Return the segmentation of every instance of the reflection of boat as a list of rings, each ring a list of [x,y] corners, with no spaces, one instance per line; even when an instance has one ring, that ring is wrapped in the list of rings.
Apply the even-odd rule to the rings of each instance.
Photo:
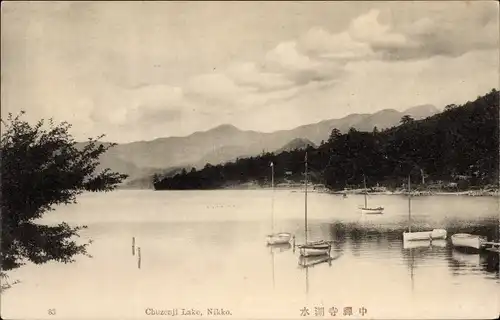
[[[313,266],[327,262],[331,265],[331,261],[335,260],[336,259],[326,255],[322,255],[324,256],[308,256],[310,257],[301,256],[299,259],[299,266],[306,268],[309,267],[313,267]]]
[[[284,243],[282,244],[270,244],[268,245],[273,253],[276,252],[283,252],[288,250],[293,246],[289,243]]]
[[[284,244],[289,243],[292,237],[291,233],[286,232],[274,233],[274,166],[273,162],[271,162],[270,167],[271,167],[272,185],[272,194],[273,192],[271,210],[272,225],[272,229],[273,233],[267,236],[267,243],[271,245],[274,244]]]
[[[367,214],[383,214],[384,208],[380,206],[371,208],[372,207],[368,207],[367,202],[367,194],[366,179],[367,178],[363,177],[365,193],[364,191],[364,207],[361,207],[361,212]]]
[[[307,240],[308,230],[307,202],[307,195],[308,197],[307,188],[308,181],[307,170],[308,169],[307,162],[307,152],[306,150],[305,159],[305,218],[305,242],[301,245],[297,245],[301,256],[309,256],[330,255],[331,247],[331,242],[322,240],[318,241],[310,242]]]
[[[460,263],[471,266],[479,266],[482,264],[482,260],[483,260],[479,254],[469,254],[463,253],[454,249],[452,252],[452,259]]]
[[[432,231],[428,231],[412,232],[411,229],[411,183],[410,176],[408,176],[408,232],[403,232],[403,241],[414,241],[423,240],[446,239],[447,235],[447,231],[443,229],[433,229]]]
[[[463,233],[458,233],[451,236],[452,243],[454,247],[465,248],[481,249],[487,240],[486,237],[482,236]]]
[[[439,247],[443,248],[446,247],[447,243],[444,239],[438,240],[432,240],[428,238],[425,240],[418,240],[404,241],[403,244],[403,248],[406,249],[420,248],[429,247]]]

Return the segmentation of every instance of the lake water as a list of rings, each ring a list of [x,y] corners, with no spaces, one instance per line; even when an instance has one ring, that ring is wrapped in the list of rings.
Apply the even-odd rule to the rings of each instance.
[[[66,221],[71,224],[87,224],[81,238],[94,240],[88,251],[94,258],[78,257],[73,264],[50,263],[40,266],[27,265],[10,273],[10,279],[22,281],[3,293],[1,301],[2,317],[8,319],[146,318],[152,310],[183,309],[198,309],[207,317],[207,308],[222,308],[231,312],[232,316],[216,316],[216,318],[364,318],[401,319],[428,318],[432,319],[497,318],[500,310],[498,256],[458,252],[452,248],[449,241],[435,241],[432,246],[426,243],[407,248],[403,246],[402,235],[408,224],[408,200],[402,196],[369,196],[369,204],[385,206],[385,215],[362,215],[357,208],[364,203],[363,196],[351,196],[345,199],[337,195],[309,193],[309,239],[335,240],[332,252],[333,261],[306,268],[298,266],[299,254],[292,247],[272,248],[266,246],[265,237],[271,231],[271,190],[227,190],[221,191],[118,191],[106,194],[85,194],[79,198],[79,204],[59,207],[44,218],[47,223]],[[489,197],[434,196],[412,198],[412,231],[446,227],[449,236],[460,231],[486,235],[494,241],[498,227],[498,198]],[[275,230],[295,233],[297,244],[304,240],[304,192],[279,189],[274,196]],[[132,256],[132,236],[141,250],[141,269],[137,264],[137,254]],[[352,316],[342,314],[347,308],[352,307]],[[48,309],[55,309],[55,315],[48,315]],[[308,308],[309,315],[301,314]]]

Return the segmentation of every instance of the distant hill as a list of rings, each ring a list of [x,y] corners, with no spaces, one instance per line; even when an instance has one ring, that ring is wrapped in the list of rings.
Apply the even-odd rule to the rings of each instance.
[[[435,106],[425,105],[411,108],[402,112],[389,109],[380,111],[373,114],[352,114],[340,119],[331,119],[312,124],[305,125],[292,129],[266,133],[248,130],[241,130],[232,125],[224,124],[206,131],[200,131],[184,137],[172,137],[160,138],[149,141],[139,141],[130,143],[120,144],[111,149],[101,157],[102,166],[130,175],[129,181],[143,177],[163,168],[184,167],[203,168],[206,163],[217,164],[234,160],[238,158],[258,155],[264,152],[273,152],[281,149],[296,139],[302,139],[295,141],[308,141],[312,144],[319,145],[322,140],[327,140],[332,128],[338,128],[342,133],[347,132],[350,126],[362,131],[372,131],[375,126],[381,129],[387,128],[397,125],[403,115],[410,115],[417,120],[427,117],[439,112]]]
[[[307,139],[300,138],[296,138],[291,141],[281,148],[275,151],[276,154],[286,151],[290,151],[301,150],[305,149],[309,146],[316,147],[314,143]]]

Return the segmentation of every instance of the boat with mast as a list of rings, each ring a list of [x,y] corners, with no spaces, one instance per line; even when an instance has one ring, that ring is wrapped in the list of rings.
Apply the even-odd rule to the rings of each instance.
[[[275,189],[274,184],[274,163],[272,162],[270,163],[271,171],[272,196],[271,209],[271,234],[267,235],[267,241],[268,245],[276,245],[289,244],[292,237],[292,233],[284,232],[274,233],[274,193]]]
[[[305,203],[304,212],[305,238],[305,243],[297,246],[302,257],[317,256],[321,256],[325,255],[330,256],[331,248],[332,245],[330,241],[321,240],[312,242],[308,241],[308,205],[307,201],[308,193],[307,186],[308,188],[308,173],[307,154],[306,150],[305,157]]]
[[[412,232],[411,227],[412,223],[411,216],[411,179],[408,175],[408,231],[403,233],[403,242],[410,241],[433,240],[442,239],[446,239],[447,235],[447,231],[444,229],[435,229],[428,231]]]
[[[374,208],[368,207],[367,200],[367,193],[366,178],[363,174],[364,190],[364,207],[361,208],[361,212],[367,214],[383,214],[384,208],[380,206]]]

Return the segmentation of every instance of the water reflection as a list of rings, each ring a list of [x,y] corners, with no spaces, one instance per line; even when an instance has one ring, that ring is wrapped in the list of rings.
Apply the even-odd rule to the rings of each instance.
[[[403,241],[401,236],[406,226],[382,225],[377,225],[364,222],[347,222],[335,221],[329,225],[330,238],[334,240],[334,247],[341,252],[349,249],[355,257],[363,258],[367,256],[383,259],[387,257],[392,257],[396,250],[400,251],[402,260],[409,266],[412,280],[414,269],[423,263],[428,264],[427,260],[434,260],[433,264],[439,264],[441,260],[446,263],[453,275],[464,274],[464,272],[482,272],[490,277],[493,272],[498,278],[499,270],[499,254],[483,250],[479,253],[472,254],[453,247],[449,239],[443,240]],[[485,236],[491,241],[498,241],[498,220],[491,218],[485,218],[474,221],[455,219],[446,220],[436,226],[448,229],[449,236],[462,232]]]
[[[472,254],[468,254],[458,250],[455,247],[452,251],[452,259],[456,262],[458,266],[473,267],[478,267],[482,265],[484,263],[485,259],[485,255],[481,255],[478,253]]]
[[[447,245],[447,241],[442,239],[438,239],[440,240],[427,240],[407,241],[403,241],[403,249],[428,248],[434,247],[445,248]]]
[[[272,279],[273,289],[275,289],[275,255],[278,254],[285,252],[291,249],[292,247],[293,246],[289,243],[285,243],[283,244],[267,244],[271,256],[272,274]]]
[[[305,290],[306,294],[309,294],[309,269],[314,267],[320,265],[320,264],[327,265],[330,267],[332,266],[332,261],[337,259],[342,255],[340,254],[337,255],[333,257],[329,256],[331,255],[315,256],[310,256],[306,257],[302,256],[299,256],[299,266],[300,268],[305,270]]]

